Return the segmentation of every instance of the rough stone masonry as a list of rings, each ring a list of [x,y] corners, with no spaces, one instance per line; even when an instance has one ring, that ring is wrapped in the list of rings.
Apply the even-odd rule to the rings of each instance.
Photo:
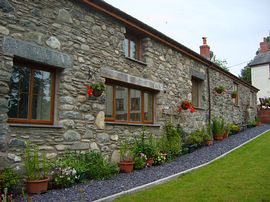
[[[236,106],[232,101],[230,94],[237,79],[229,77],[221,71],[210,68],[208,78],[207,66],[164,44],[146,35],[142,35],[142,61],[140,62],[126,58],[123,49],[123,41],[128,30],[125,24],[78,1],[66,0],[23,1],[9,0],[1,0],[0,8],[0,104],[0,169],[9,165],[20,168],[26,140],[30,140],[34,143],[38,144],[41,151],[45,151],[48,159],[54,158],[69,149],[82,151],[97,150],[101,152],[113,161],[119,161],[119,143],[122,139],[139,137],[142,125],[105,123],[104,118],[106,96],[105,92],[100,98],[88,98],[85,86],[93,82],[105,82],[107,72],[114,71],[132,78],[137,78],[138,84],[146,83],[141,81],[149,81],[149,85],[153,85],[159,89],[155,97],[155,119],[154,124],[148,125],[148,130],[157,136],[161,135],[166,121],[172,121],[174,125],[180,124],[188,133],[207,125],[209,118],[209,103],[211,103],[212,116],[223,116],[226,121],[242,123],[245,118],[245,111],[249,111],[248,119],[254,119],[257,110],[252,106],[248,106],[250,93],[253,88],[239,83],[240,103]],[[53,125],[12,124],[7,121],[9,84],[13,63],[15,57],[56,67],[57,72],[56,79],[55,114]],[[177,113],[179,99],[190,99],[192,84],[191,79],[195,74],[203,79],[202,92],[202,106],[193,114],[187,112]],[[218,83],[224,85],[228,91],[220,96],[215,96],[214,89]],[[208,91],[208,79],[210,89]]]

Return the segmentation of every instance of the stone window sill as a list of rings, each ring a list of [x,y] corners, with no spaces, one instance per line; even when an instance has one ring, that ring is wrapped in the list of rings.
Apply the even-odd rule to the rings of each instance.
[[[205,110],[207,109],[200,107],[195,107],[197,106],[193,107],[197,110]]]
[[[147,66],[147,64],[145,62],[132,58],[125,56],[125,58],[134,62],[138,63],[142,65]]]
[[[8,125],[11,127],[21,127],[36,128],[49,128],[58,129],[62,129],[63,127],[59,125],[46,125],[30,124],[12,124],[14,123]]]
[[[138,123],[140,124],[132,123],[127,123],[117,122],[113,122],[105,121],[106,124],[113,125],[118,125],[133,126],[142,126],[155,127],[159,127],[162,125],[158,124],[148,124]]]

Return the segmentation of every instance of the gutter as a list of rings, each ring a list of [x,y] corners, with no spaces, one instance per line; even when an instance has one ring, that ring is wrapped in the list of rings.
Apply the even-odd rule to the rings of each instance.
[[[167,45],[177,51],[178,51],[200,63],[207,66],[208,65],[213,69],[225,75],[235,81],[242,84],[252,90],[258,93],[259,89],[240,79],[236,76],[224,70],[220,67],[214,63],[206,59],[197,53],[169,37],[165,35],[157,30],[149,26],[135,18],[105,2],[100,0],[80,0],[85,4],[96,10],[106,14],[121,22],[125,25],[134,29],[141,33]]]

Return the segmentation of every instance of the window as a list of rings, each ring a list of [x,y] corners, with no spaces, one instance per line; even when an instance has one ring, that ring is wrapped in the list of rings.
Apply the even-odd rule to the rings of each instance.
[[[141,49],[140,41],[139,39],[133,36],[127,35],[126,34],[124,41],[124,50],[125,56],[130,58],[133,59],[138,60],[142,59],[140,57],[140,47]]]
[[[199,79],[195,77],[192,77],[192,104],[196,107],[200,107],[202,106],[201,101],[202,103],[202,88],[203,80]]]
[[[26,123],[49,124],[53,124],[54,95],[55,77],[55,71],[47,67],[48,68],[41,67],[40,65],[14,61],[14,64],[10,80],[10,88],[8,104],[8,121],[14,123]]]
[[[234,83],[233,86],[233,92],[234,90],[237,94],[236,98],[231,98],[233,99],[233,103],[237,106],[239,105],[239,95],[238,84]]]
[[[154,103],[154,96],[153,92],[152,92],[134,87],[130,87],[128,86],[110,83],[107,83],[106,90],[106,120],[116,122],[139,123],[149,123],[149,124],[153,123]]]

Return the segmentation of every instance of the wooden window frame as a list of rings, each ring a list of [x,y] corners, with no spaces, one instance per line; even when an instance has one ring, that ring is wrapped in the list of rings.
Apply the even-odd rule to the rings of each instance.
[[[125,38],[128,42],[128,51],[127,56],[125,53],[125,56],[131,59],[137,60],[141,61],[141,41],[138,37],[128,34],[124,36],[126,37]],[[136,45],[136,54],[135,58],[132,58],[131,55],[131,51],[130,47],[131,41],[134,41]]]
[[[192,77],[191,79],[192,87],[193,88],[193,81],[195,81],[196,82],[198,86],[197,91],[197,98],[198,102],[197,104],[199,105],[195,105],[193,102],[193,94],[191,91],[192,100],[192,104],[193,104],[195,108],[201,108],[202,106],[202,90],[203,80],[193,76]],[[192,88],[192,91],[194,90]]]
[[[233,91],[236,91],[237,93],[237,94],[236,98],[232,98],[234,103],[234,105],[239,106],[239,97],[240,99],[239,90],[239,84],[237,83],[233,83]]]
[[[109,122],[122,123],[141,124],[154,124],[155,110],[154,103],[155,105],[155,91],[150,90],[145,88],[129,84],[126,84],[122,82],[114,81],[111,80],[107,81],[106,79],[106,85],[109,85],[113,87],[113,106],[112,117],[105,117],[105,121]],[[128,105],[127,116],[127,120],[116,120],[116,86],[119,86],[124,87],[128,89]],[[141,121],[131,121],[130,118],[130,111],[131,105],[130,98],[130,91],[131,89],[138,90],[141,92]],[[145,120],[144,111],[144,93],[147,93],[152,95],[152,120]]]
[[[28,106],[27,117],[26,119],[22,118],[8,118],[7,122],[9,123],[30,124],[53,125],[54,121],[54,117],[55,97],[55,89],[56,73],[56,69],[52,67],[43,65],[36,63],[30,62],[23,60],[18,59],[14,59],[14,65],[16,65],[21,68],[21,67],[25,67],[29,69],[30,69],[30,81],[28,99],[29,97]],[[51,98],[50,103],[51,101],[50,112],[50,120],[38,120],[32,119],[33,105],[33,89],[34,79],[33,72],[36,70],[40,70],[48,72],[50,72],[52,76],[51,87]]]

